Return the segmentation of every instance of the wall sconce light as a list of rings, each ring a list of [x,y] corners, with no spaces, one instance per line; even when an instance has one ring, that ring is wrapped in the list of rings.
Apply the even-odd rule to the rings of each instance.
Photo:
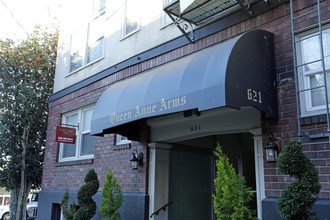
[[[138,153],[137,150],[133,150],[132,153],[131,160],[130,158],[131,167],[133,170],[137,170],[138,168],[139,165],[140,167],[143,163],[143,154],[142,152]]]
[[[268,141],[265,147],[264,146],[266,153],[266,161],[264,162],[276,162],[278,157],[278,155],[280,151],[280,146],[277,139],[276,139],[272,133],[271,132],[268,136]]]

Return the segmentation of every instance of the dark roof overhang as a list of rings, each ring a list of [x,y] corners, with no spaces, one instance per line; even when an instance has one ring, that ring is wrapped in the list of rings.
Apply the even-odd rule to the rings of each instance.
[[[229,107],[239,109],[244,106],[252,106],[264,113],[267,118],[278,119],[276,84],[274,61],[273,34],[260,30],[254,30],[232,39],[163,65],[148,71],[113,84],[103,93],[97,102],[92,118],[91,135],[102,135],[106,133],[118,133],[127,136],[131,139],[136,139],[139,131],[139,123],[147,118],[195,109],[201,112],[206,110],[224,107]]]

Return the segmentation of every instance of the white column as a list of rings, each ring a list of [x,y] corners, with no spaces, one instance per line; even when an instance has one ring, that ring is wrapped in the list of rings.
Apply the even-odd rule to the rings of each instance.
[[[169,149],[173,146],[166,144],[154,143],[150,143],[149,146],[150,153],[149,176],[149,219],[156,220],[168,220],[168,206],[165,211],[160,211],[158,215],[155,215],[150,219],[150,215],[163,206],[168,203],[169,189]]]
[[[250,131],[254,136],[254,142],[255,162],[256,183],[256,188],[257,194],[256,192],[257,200],[257,210],[258,218],[262,220],[262,201],[265,197],[264,173],[263,152],[262,136],[262,132],[261,129],[255,129]]]

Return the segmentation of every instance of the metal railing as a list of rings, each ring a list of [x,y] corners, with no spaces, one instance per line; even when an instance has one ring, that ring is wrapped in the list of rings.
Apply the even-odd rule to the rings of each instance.
[[[157,210],[150,215],[150,219],[151,218],[155,215],[157,216],[161,211],[166,211],[166,208],[173,203],[175,202],[173,201],[171,201],[167,203]]]
[[[303,137],[312,138],[329,137],[330,128],[330,124],[328,95],[327,80],[323,47],[322,27],[323,23],[321,20],[320,0],[316,0],[317,4],[316,8],[302,14],[295,16],[294,4],[293,3],[294,0],[290,0],[291,27],[293,53],[294,76],[295,78],[296,98],[297,113],[298,135],[301,139]],[[318,89],[324,89],[327,123],[327,133],[318,134],[310,135],[304,134],[302,131],[301,118],[301,102],[300,104],[301,97],[301,93],[315,90]],[[317,86],[309,88],[300,89],[299,84],[298,72],[298,68],[306,66],[312,63],[316,63],[317,62],[321,62],[324,85]],[[317,60],[311,62],[300,64],[298,66],[297,57],[297,44],[316,36],[319,36],[319,42],[320,52],[321,58]],[[317,23],[312,24],[308,27],[303,27],[304,31],[311,29],[317,28],[318,32],[306,38],[297,40],[295,34],[303,32],[300,30],[295,30],[295,20],[301,18],[315,12],[317,12],[317,18],[318,16]],[[321,143],[328,143],[329,141],[325,142],[318,142]]]

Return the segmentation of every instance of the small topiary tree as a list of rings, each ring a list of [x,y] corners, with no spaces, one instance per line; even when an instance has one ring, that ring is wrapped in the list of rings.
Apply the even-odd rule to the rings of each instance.
[[[218,220],[223,220],[242,219],[246,220],[253,219],[258,219],[255,217],[253,217],[253,211],[249,210],[247,204],[252,198],[252,192],[249,192],[249,188],[245,186],[245,179],[237,174],[234,169],[228,158],[222,151],[220,146],[218,145],[214,153],[217,158],[216,163],[217,173],[216,171],[215,186],[215,194],[213,195],[214,201],[214,207],[216,215]]]
[[[86,174],[84,181],[85,181],[85,184],[80,187],[77,194],[77,200],[79,205],[79,209],[76,205],[74,201],[72,205],[71,206],[69,211],[68,208],[68,202],[69,196],[68,191],[63,195],[62,200],[61,206],[64,216],[67,220],[89,220],[95,215],[96,211],[96,207],[97,207],[95,202],[92,198],[92,196],[96,194],[99,187],[99,183],[97,175],[93,168]]]
[[[108,169],[108,171],[106,175],[106,181],[104,184],[102,192],[102,201],[100,207],[100,211],[102,215],[106,217],[105,219],[108,220],[121,220],[120,214],[118,210],[122,205],[123,201],[124,201],[120,186],[117,182],[117,180],[113,173],[111,169]]]
[[[318,171],[309,159],[304,155],[301,142],[296,140],[290,140],[288,144],[280,154],[277,162],[277,166],[282,173],[287,174],[291,177],[294,177],[295,181],[290,184],[281,194],[278,201],[277,208],[281,216],[290,220],[301,220],[308,219],[315,214],[311,210],[312,207],[316,199],[314,195],[318,194],[321,188],[321,186],[318,180]]]
[[[94,169],[91,169],[86,175],[85,180],[84,178],[85,183],[86,184],[82,185],[78,191],[77,196],[77,200],[80,207],[74,216],[74,219],[81,220],[88,220],[92,218],[96,213],[96,209],[97,207],[95,202],[92,197],[92,196],[96,194],[99,187],[99,183],[97,175]]]

